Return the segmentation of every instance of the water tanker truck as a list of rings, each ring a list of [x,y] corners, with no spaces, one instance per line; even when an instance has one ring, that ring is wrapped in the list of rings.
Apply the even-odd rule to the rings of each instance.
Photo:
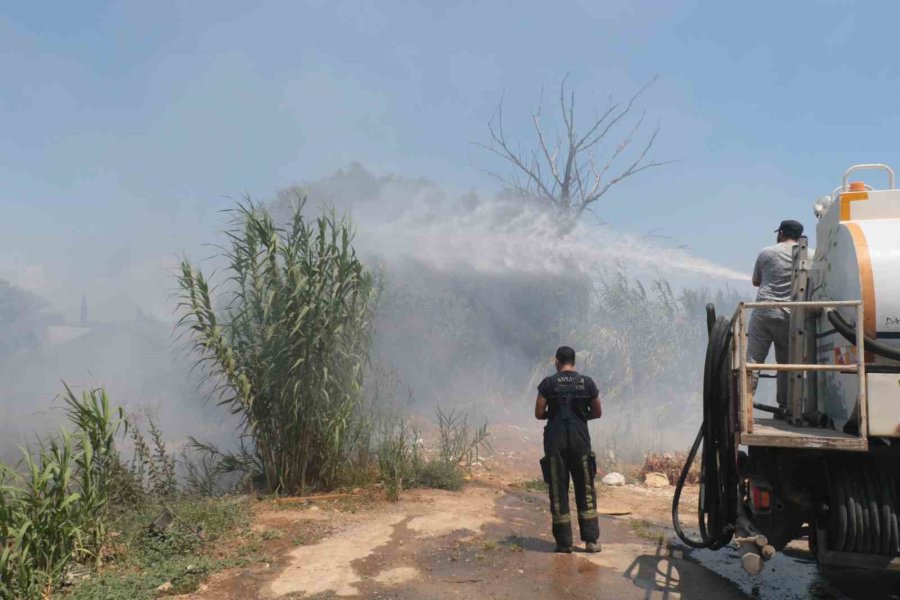
[[[894,173],[888,166],[867,164],[848,168],[841,185],[815,203],[817,221],[814,251],[804,236],[793,249],[792,297],[790,303],[743,302],[731,316],[716,315],[714,307],[707,306],[708,343],[704,374],[704,420],[677,486],[673,507],[673,524],[681,539],[690,546],[717,549],[737,543],[743,566],[751,575],[761,572],[764,563],[794,539],[808,537],[811,552],[821,566],[900,571],[900,535],[898,531],[900,467],[900,190],[894,188]],[[747,328],[750,310],[774,307],[790,309],[789,363],[756,365],[747,360]],[[679,502],[690,465],[701,446],[699,539],[686,535],[679,519]],[[780,408],[754,401],[751,382],[753,374],[769,378],[780,372],[788,373],[787,406]],[[875,189],[850,177],[856,172],[870,169],[886,171],[888,189]]]

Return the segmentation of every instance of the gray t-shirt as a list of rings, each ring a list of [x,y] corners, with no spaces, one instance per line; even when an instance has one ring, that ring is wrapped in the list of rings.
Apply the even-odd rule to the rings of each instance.
[[[790,301],[792,290],[792,252],[796,242],[789,242],[783,242],[764,248],[759,254],[754,268],[753,279],[760,282],[756,301]],[[787,309],[777,309],[771,311],[772,316],[777,316],[787,317]]]

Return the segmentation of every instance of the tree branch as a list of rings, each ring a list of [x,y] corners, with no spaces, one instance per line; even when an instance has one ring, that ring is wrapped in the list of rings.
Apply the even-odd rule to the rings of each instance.
[[[538,138],[539,144],[555,181],[555,185],[561,186],[563,182],[560,178],[556,161],[559,149],[559,141],[551,157],[548,144],[546,143],[540,123],[542,111],[543,87],[541,93],[541,98],[536,112],[533,116],[533,122]]]
[[[519,155],[511,149],[506,140],[503,132],[502,117],[502,98],[488,124],[490,135],[494,145],[476,144],[481,147],[512,163],[535,187],[541,193],[548,199],[553,200],[554,196],[534,168],[527,166]],[[531,192],[529,186],[517,185],[522,191]],[[493,126],[496,120],[497,126]]]
[[[677,162],[677,160],[661,161],[652,161],[648,163],[641,164],[652,147],[659,132],[658,125],[637,158],[621,173],[617,176],[609,180],[605,185],[599,186],[595,192],[588,195],[582,205],[577,208],[579,212],[583,211],[585,207],[596,201],[601,197],[613,186],[627,178],[649,169]],[[599,174],[596,182],[600,181]],[[608,170],[608,166],[603,170]]]
[[[615,147],[608,161],[601,168],[596,163],[595,150],[632,111],[636,103],[657,80],[657,75],[642,86],[624,103],[614,102],[611,96],[608,105],[602,113],[595,112],[592,123],[584,134],[578,134],[575,118],[575,92],[566,89],[569,73],[561,80],[558,99],[562,120],[554,145],[549,143],[543,124],[543,86],[537,108],[532,115],[532,123],[537,140],[537,147],[529,151],[513,148],[506,138],[503,126],[503,96],[487,124],[491,143],[474,143],[512,165],[510,176],[503,176],[493,171],[479,169],[518,193],[536,197],[552,204],[559,210],[580,215],[618,183],[641,172],[677,161],[655,161],[646,159],[659,134],[659,126],[654,130],[635,159],[613,178],[606,178],[613,165],[633,143],[644,122],[646,113],[642,113],[628,133]],[[561,152],[565,152],[564,165],[560,165]]]

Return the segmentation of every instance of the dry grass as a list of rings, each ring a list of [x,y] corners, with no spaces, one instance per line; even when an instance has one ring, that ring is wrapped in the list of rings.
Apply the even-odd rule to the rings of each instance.
[[[655,541],[658,545],[662,545],[665,540],[665,533],[664,531],[645,519],[633,519],[629,523],[633,533],[639,538],[651,541]]]
[[[684,463],[687,458],[687,453],[680,452],[660,454],[654,453],[648,453],[645,457],[638,474],[642,481],[645,475],[652,472],[661,473],[667,476],[670,484],[675,484],[680,476]],[[699,462],[695,460],[687,476],[686,483],[693,484],[699,482],[700,472]]]

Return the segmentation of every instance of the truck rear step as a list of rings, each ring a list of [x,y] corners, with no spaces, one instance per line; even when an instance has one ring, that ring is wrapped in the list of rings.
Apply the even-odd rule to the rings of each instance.
[[[740,434],[739,442],[744,445],[778,447],[842,450],[849,451],[866,451],[868,447],[868,439],[834,430],[809,427],[795,427],[783,420],[777,419],[755,419],[751,427],[752,432],[744,432]]]

